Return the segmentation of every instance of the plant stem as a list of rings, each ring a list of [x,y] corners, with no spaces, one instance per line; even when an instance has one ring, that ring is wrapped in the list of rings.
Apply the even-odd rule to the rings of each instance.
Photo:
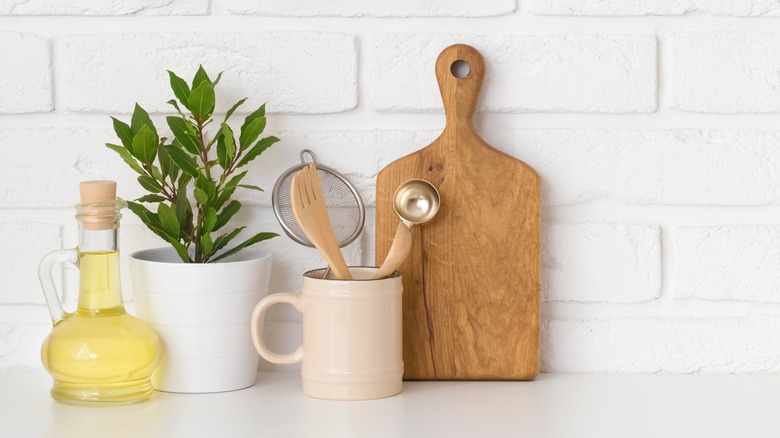
[[[204,205],[196,201],[198,206],[198,214],[195,232],[195,263],[201,263],[205,262],[202,247],[202,226],[205,219],[205,210]],[[200,119],[196,119],[198,140],[201,146],[201,153],[200,158],[203,164],[207,179],[211,182],[211,176],[210,169],[208,165],[208,153],[210,148],[205,142],[203,129],[205,125]]]

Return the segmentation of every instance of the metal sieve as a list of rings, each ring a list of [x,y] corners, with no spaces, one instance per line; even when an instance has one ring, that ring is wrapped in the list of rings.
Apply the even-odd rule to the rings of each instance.
[[[277,180],[272,191],[272,203],[274,212],[285,233],[296,242],[309,247],[314,247],[298,224],[292,211],[290,197],[290,189],[293,176],[302,169],[312,163],[316,165],[331,226],[336,237],[339,247],[343,248],[353,242],[359,235],[363,229],[365,218],[365,210],[363,202],[357,190],[344,176],[331,168],[318,163],[312,150],[304,149],[300,153],[301,163],[285,171]],[[311,161],[306,161],[307,154]]]

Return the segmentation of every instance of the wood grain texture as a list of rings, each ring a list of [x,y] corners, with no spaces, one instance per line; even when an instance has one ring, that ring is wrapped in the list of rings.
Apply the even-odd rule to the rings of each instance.
[[[414,178],[426,179],[437,187],[441,195],[441,210],[431,222],[413,229],[410,255],[400,269],[403,275],[403,355],[406,380],[435,379],[482,380],[488,379],[517,380],[533,379],[539,371],[540,275],[541,182],[538,174],[528,165],[494,148],[481,139],[471,122],[485,73],[484,61],[478,51],[467,45],[454,45],[444,50],[436,61],[436,73],[446,113],[446,126],[440,137],[424,149],[394,161],[379,173],[377,182],[376,259],[378,264],[385,259],[399,221],[392,207],[392,194],[402,182]],[[460,80],[451,73],[451,65],[457,60],[467,61],[471,72]]]

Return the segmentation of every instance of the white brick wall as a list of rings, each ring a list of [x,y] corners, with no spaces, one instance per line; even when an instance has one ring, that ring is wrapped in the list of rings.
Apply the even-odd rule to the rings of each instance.
[[[577,129],[505,130],[486,133],[485,137],[495,145],[521,158],[536,169],[545,181],[544,204],[565,205],[607,200],[630,204],[688,205],[774,205],[780,202],[780,152],[780,131],[736,130],[701,130],[679,129],[671,130]]]
[[[0,255],[0,284],[4,285],[0,294],[0,303],[33,303],[40,304],[44,303],[43,295],[40,291],[40,285],[38,281],[38,265],[41,259],[48,253],[60,248],[61,227],[53,224],[30,222],[0,222],[0,248],[4,248]]]
[[[714,301],[725,301],[780,302],[780,277],[776,276],[780,268],[780,226],[735,226],[713,227],[680,227],[672,230],[674,246],[673,263],[673,274],[675,289],[675,296]]]
[[[775,17],[780,16],[780,1],[774,0],[668,0],[528,0],[529,8],[532,13],[555,15],[592,16],[631,16],[664,15],[681,15],[698,13],[744,17],[768,16]]]
[[[351,110],[356,104],[356,48],[353,36],[344,34],[303,32],[299,33],[278,32],[274,33],[166,34],[96,34],[67,36],[56,48],[64,57],[64,69],[60,82],[62,86],[62,106],[64,110],[78,112],[131,112],[135,102],[140,102],[147,111],[171,112],[167,100],[174,97],[169,86],[167,68],[184,77],[191,77],[200,63],[210,72],[226,71],[235,73],[225,77],[218,89],[223,91],[217,110],[225,111],[243,96],[270,102],[268,111],[294,113],[324,113]],[[319,80],[310,80],[315,73]]]
[[[390,2],[379,0],[342,0],[334,2],[315,0],[230,0],[229,5],[230,11],[241,14],[252,14],[278,16],[305,17],[331,16],[348,17],[359,17],[363,16],[376,17],[477,17],[503,15],[513,12],[516,6],[515,0],[488,0],[477,2],[454,1],[448,0],[431,0],[423,1],[407,0]]]
[[[510,112],[574,112],[621,113],[652,112],[656,107],[656,44],[654,36],[560,34],[556,35],[520,35],[498,36],[493,35],[409,33],[372,35],[367,44],[370,69],[369,94],[372,110],[397,112],[412,111],[420,112],[441,111],[442,105],[435,76],[431,75],[438,53],[446,46],[460,42],[472,45],[490,58],[491,63],[483,93],[481,108],[489,111]]]
[[[780,331],[780,319],[776,316],[757,316],[747,318],[730,317],[712,318],[614,318],[560,319],[548,321],[544,324],[542,346],[545,353],[543,357],[543,367],[551,372],[648,373],[780,373],[779,353],[780,338],[771,335]]]
[[[52,107],[52,93],[51,64],[48,41],[43,36],[26,33],[0,32],[0,58],[4,67],[0,70],[0,113],[26,113],[51,111]]]
[[[629,303],[647,302],[659,297],[661,280],[660,251],[660,234],[657,226],[649,226],[618,224],[549,224],[544,229],[542,244],[542,265],[543,269],[542,298],[546,301]]]
[[[0,14],[5,15],[103,15],[107,16],[114,15],[191,15],[208,13],[208,0],[125,0],[119,1],[81,0],[77,2],[63,2],[56,0],[5,0],[0,6]]]
[[[671,37],[672,96],[675,108],[690,111],[713,113],[754,113],[758,112],[777,113],[780,108],[780,32],[707,32],[674,32]]]
[[[160,122],[170,112],[167,68],[189,77],[198,64],[226,72],[218,89],[219,111],[241,97],[251,98],[245,109],[269,102],[268,132],[283,139],[254,163],[247,181],[268,191],[237,194],[246,207],[237,218],[253,230],[281,231],[270,209],[270,190],[280,172],[299,162],[299,149],[314,148],[321,162],[340,170],[357,185],[369,207],[365,234],[344,251],[349,263],[373,263],[374,177],[384,165],[433,141],[445,123],[432,66],[439,51],[455,42],[472,44],[483,53],[488,69],[476,123],[485,140],[537,168],[543,180],[543,371],[554,372],[780,373],[780,314],[780,27],[780,0],[531,0],[449,1],[177,0],[85,1],[13,0],[0,4],[0,232],[0,368],[40,368],[38,349],[50,326],[37,279],[37,263],[47,251],[76,244],[73,210],[79,180],[117,178],[121,195],[129,199],[141,194],[133,174],[102,143],[114,140],[108,114],[126,118],[137,100]],[[271,290],[297,291],[301,272],[324,264],[317,252],[280,237],[263,245],[275,255]],[[269,346],[290,352],[300,339],[300,316],[284,306],[271,312],[267,332]],[[123,222],[123,286],[130,311],[133,307],[126,257],[133,251],[162,244],[128,211]],[[65,304],[73,305],[76,275],[64,270]]]

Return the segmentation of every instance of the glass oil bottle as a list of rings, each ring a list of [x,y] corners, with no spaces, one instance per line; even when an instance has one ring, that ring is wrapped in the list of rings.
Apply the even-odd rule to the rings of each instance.
[[[39,275],[54,326],[42,347],[42,360],[45,368],[55,380],[50,394],[55,400],[69,404],[103,406],[132,404],[148,399],[152,394],[151,375],[159,361],[160,343],[158,336],[146,323],[128,314],[125,310],[120,286],[118,240],[119,210],[127,204],[116,196],[116,183],[112,181],[89,181],[80,183],[81,203],[76,206],[79,225],[79,244],[76,249],[56,251],[46,256],[40,264]],[[75,264],[79,270],[79,291],[77,310],[72,313],[64,312],[50,271],[58,263]]]

